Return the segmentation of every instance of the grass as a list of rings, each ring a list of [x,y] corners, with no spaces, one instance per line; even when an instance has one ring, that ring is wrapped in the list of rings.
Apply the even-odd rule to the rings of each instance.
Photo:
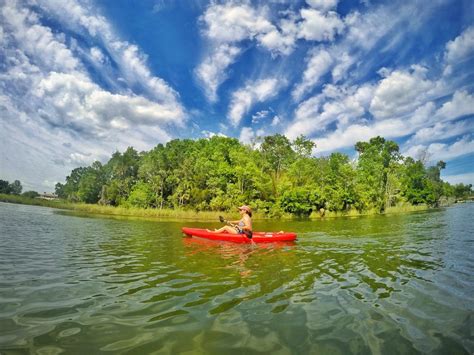
[[[152,208],[148,209],[131,207],[124,207],[104,206],[95,204],[77,203],[68,202],[63,200],[51,200],[35,199],[14,195],[0,194],[0,202],[4,202],[47,207],[62,209],[92,214],[118,216],[125,216],[151,218],[187,219],[210,220],[218,220],[220,215],[228,215],[229,212],[209,211],[202,211],[198,212],[193,210],[175,209],[156,209]],[[262,214],[256,213],[252,216],[256,219],[262,219],[269,218]]]
[[[62,209],[97,215],[137,217],[152,219],[161,219],[159,218],[174,219],[207,220],[217,220],[220,215],[228,215],[230,212],[208,211],[202,211],[198,212],[193,210],[175,209],[146,209],[142,208],[105,206],[95,204],[75,203],[69,202],[62,200],[45,200],[34,198],[34,199],[21,196],[13,195],[0,194],[0,202],[16,203],[21,204],[34,205]],[[379,214],[378,210],[371,210],[360,212],[356,210],[351,210],[343,212],[338,212],[326,211],[323,218],[348,217],[354,217]],[[407,203],[392,207],[387,208],[384,214],[392,214],[403,213],[427,210],[429,207],[425,205],[420,205],[416,206]],[[252,219],[290,219],[295,218],[289,214],[284,214],[278,217],[270,217],[261,213],[255,212]],[[322,218],[318,212],[314,212],[308,217],[311,219],[318,219]]]

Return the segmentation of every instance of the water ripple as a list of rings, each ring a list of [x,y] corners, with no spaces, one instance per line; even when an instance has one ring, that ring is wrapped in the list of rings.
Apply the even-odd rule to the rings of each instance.
[[[263,222],[260,228],[269,230],[294,229],[300,237],[296,243],[242,245],[181,237],[181,223],[88,218],[55,213],[50,209],[0,204],[0,329],[0,352],[73,353],[127,352],[136,353],[160,352],[243,353],[267,352],[294,353],[381,353],[397,351],[404,353],[472,353],[474,349],[473,255],[472,222],[472,207],[414,214],[325,221]]]

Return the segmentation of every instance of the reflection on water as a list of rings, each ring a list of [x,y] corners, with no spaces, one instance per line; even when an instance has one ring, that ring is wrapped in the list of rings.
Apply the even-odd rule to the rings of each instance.
[[[0,352],[81,353],[87,352],[240,353],[270,352],[275,353],[439,353],[468,354],[474,352],[473,251],[473,205],[415,214],[315,221],[255,221],[256,228],[262,230],[292,230],[298,233],[297,243],[238,244],[183,237],[180,230],[184,223],[78,217],[39,207],[0,204]],[[207,224],[192,221],[194,227],[214,227]]]

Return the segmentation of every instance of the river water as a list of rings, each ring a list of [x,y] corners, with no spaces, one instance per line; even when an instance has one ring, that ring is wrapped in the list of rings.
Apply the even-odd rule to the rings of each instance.
[[[0,353],[78,354],[121,353],[253,354],[258,353],[287,354],[412,354],[423,353],[446,354],[473,354],[474,347],[474,203],[421,213],[308,221],[254,221],[254,229],[267,231],[290,230],[298,233],[298,240],[292,244],[270,244],[242,245],[183,237],[180,228],[185,225],[196,227],[217,227],[219,223],[100,218],[75,214],[47,208],[0,203]]]

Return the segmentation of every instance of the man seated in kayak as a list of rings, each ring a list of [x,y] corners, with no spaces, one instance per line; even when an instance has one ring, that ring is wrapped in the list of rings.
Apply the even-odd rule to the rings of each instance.
[[[252,235],[252,221],[251,219],[252,215],[251,208],[245,205],[238,208],[239,212],[242,217],[240,220],[232,221],[227,221],[233,226],[225,226],[221,228],[209,232],[217,233],[221,233],[226,232],[232,234],[244,234],[251,239]]]

